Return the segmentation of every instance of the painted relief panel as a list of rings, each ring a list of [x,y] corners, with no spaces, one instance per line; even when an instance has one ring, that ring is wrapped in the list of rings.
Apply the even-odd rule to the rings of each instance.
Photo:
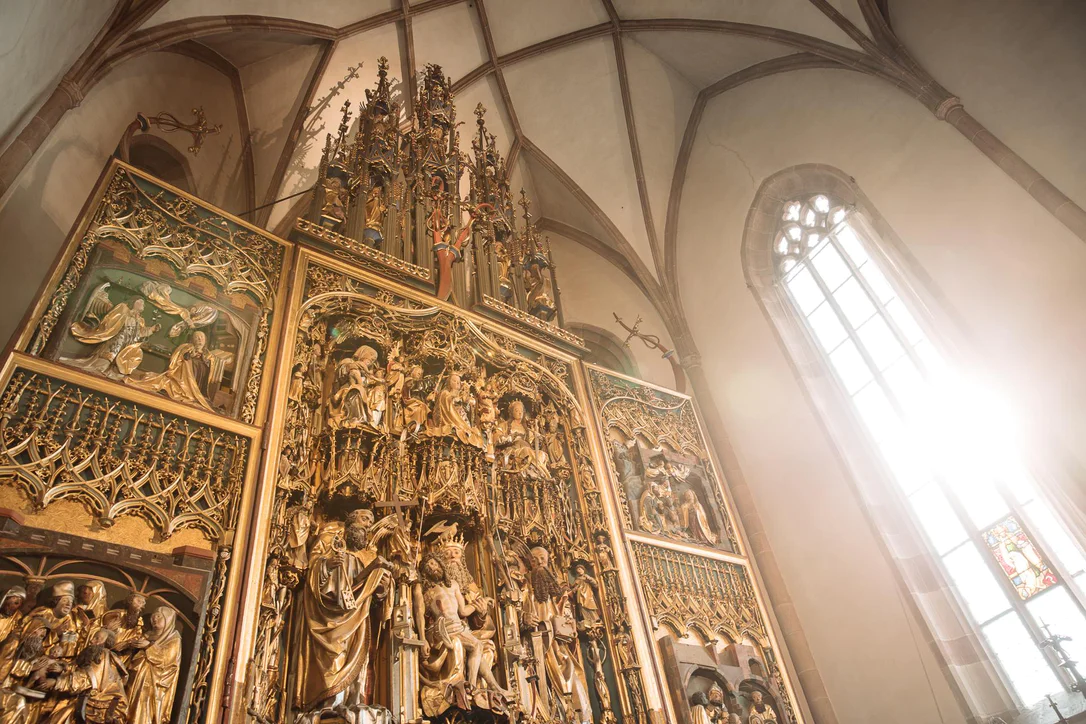
[[[443,305],[381,288],[370,278],[307,255],[295,281],[302,298],[292,317],[288,385],[285,396],[260,617],[248,680],[247,707],[253,721],[318,722],[321,718],[362,722],[413,721],[499,721],[518,712],[538,722],[648,722],[638,658],[629,645],[630,629],[587,438],[583,403],[575,397],[571,360],[524,343]]]
[[[673,707],[686,713],[693,724],[739,721],[759,724],[796,721],[793,703],[783,680],[779,663],[756,597],[750,572],[745,564],[701,556],[633,540],[631,546],[635,565],[654,629],[663,629],[668,635],[657,640],[669,675]]]
[[[702,436],[691,400],[684,396],[670,393],[592,367],[589,372],[590,384],[605,439],[609,447],[610,461],[623,521],[628,531],[733,552],[737,550],[735,534],[725,506],[723,494]]]
[[[212,680],[212,669],[219,646],[220,619],[232,547],[252,445],[250,438],[201,424],[97,391],[35,359],[16,366],[0,393],[0,485],[21,490],[28,502],[26,513],[48,513],[56,502],[76,503],[87,512],[86,525],[105,530],[128,516],[140,519],[149,542],[162,543],[184,532],[187,544],[168,554],[23,525],[20,512],[2,510],[0,531],[0,672],[14,685],[1,692],[0,711],[26,711],[30,721],[66,721],[77,706],[87,721],[203,721]],[[56,527],[69,529],[81,523],[66,519]]]
[[[103,195],[33,337],[29,351],[87,373],[131,386],[200,409],[253,423],[285,252],[282,243],[225,217],[189,197],[173,193],[125,166],[114,164]]]

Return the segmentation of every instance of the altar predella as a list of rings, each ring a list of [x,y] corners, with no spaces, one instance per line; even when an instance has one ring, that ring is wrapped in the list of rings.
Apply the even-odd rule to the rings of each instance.
[[[110,162],[5,361],[0,387],[0,723],[331,722],[374,724],[421,722],[781,724],[804,721],[738,526],[690,398],[582,362],[584,343],[565,329],[553,258],[524,198],[516,199],[481,105],[472,124],[458,122],[448,79],[436,65],[422,70],[409,115],[394,98],[382,58],[376,85],[327,140],[312,203],[286,241],[240,221],[117,160]]]

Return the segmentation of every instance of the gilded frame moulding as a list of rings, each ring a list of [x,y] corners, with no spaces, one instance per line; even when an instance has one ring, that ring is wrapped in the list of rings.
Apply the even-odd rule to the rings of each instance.
[[[52,292],[40,296],[27,323],[16,336],[15,349],[75,367],[250,424],[258,424],[267,394],[263,378],[266,361],[274,358],[281,301],[285,293],[288,243],[115,159],[109,162],[43,288]],[[186,376],[184,356],[207,360],[195,383]],[[158,365],[145,371],[147,359]],[[145,321],[148,311],[155,325]],[[90,351],[80,356],[70,350]]]

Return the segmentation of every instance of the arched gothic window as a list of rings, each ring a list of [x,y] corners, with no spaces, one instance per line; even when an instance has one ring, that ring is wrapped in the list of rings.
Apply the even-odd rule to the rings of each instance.
[[[1055,634],[1073,638],[1061,644],[1070,659],[1086,663],[1086,560],[1076,542],[1043,497],[1019,458],[1004,412],[988,392],[957,371],[940,345],[924,306],[903,282],[870,217],[854,202],[861,196],[849,179],[814,166],[813,177],[827,176],[826,186],[794,183],[792,193],[781,194],[781,184],[755,202],[744,248],[747,264],[761,267],[761,284],[752,284],[775,321],[790,320],[794,334],[780,328],[790,352],[832,374],[822,376],[837,398],[837,410],[849,415],[872,450],[890,490],[867,494],[868,503],[878,497],[906,515],[959,606],[968,628],[980,634],[982,650],[1020,706],[1029,706],[1050,694],[1070,689],[1072,682],[1058,648],[1044,642]],[[759,227],[767,248],[753,260],[750,229]],[[979,706],[982,715],[999,709],[990,703]],[[883,510],[875,522],[892,517]]]

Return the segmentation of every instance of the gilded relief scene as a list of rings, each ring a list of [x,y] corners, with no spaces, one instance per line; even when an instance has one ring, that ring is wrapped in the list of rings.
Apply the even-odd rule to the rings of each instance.
[[[30,350],[76,369],[209,412],[250,421],[255,416],[260,378],[284,252],[282,243],[263,236],[120,167],[111,178],[33,340]]]
[[[170,278],[170,282],[135,270],[150,265],[134,263],[125,268],[106,266],[118,260],[104,244],[99,245],[90,271],[74,297],[74,315],[61,322],[63,332],[55,349],[56,359],[65,364],[149,392],[158,393],[174,401],[226,415],[236,415],[239,404],[238,388],[244,389],[244,379],[260,309],[251,303],[235,307],[228,298],[216,299],[214,286],[206,281]]]
[[[724,503],[724,499],[689,399],[592,369],[590,377],[610,448],[609,458],[627,530],[732,552],[736,552],[734,534]]]
[[[248,693],[250,709],[268,721],[389,721],[396,716],[433,721],[530,719],[577,722],[606,721],[627,705],[632,716],[647,714],[635,663],[626,649],[613,653],[629,622],[607,614],[606,604],[619,595],[581,408],[572,392],[569,362],[520,347],[513,339],[426,304],[373,289],[345,274],[312,263],[306,271],[306,302],[295,334],[260,619]]]
[[[180,721],[185,714],[198,664],[196,641],[212,562],[203,558],[169,558],[146,565],[136,551],[91,540],[56,536],[44,531],[8,525],[8,532],[17,531],[17,538],[6,536],[0,544],[0,636],[0,671],[6,682],[0,693],[0,710],[5,721],[30,722],[151,722]]]

